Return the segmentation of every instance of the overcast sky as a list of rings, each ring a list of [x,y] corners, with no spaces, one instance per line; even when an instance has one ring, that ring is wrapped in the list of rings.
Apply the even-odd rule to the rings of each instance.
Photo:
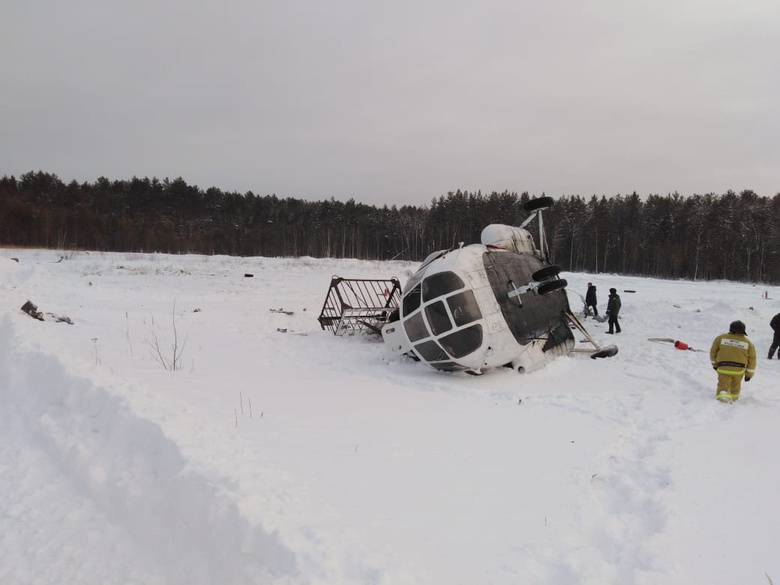
[[[750,189],[768,197],[780,192],[780,0],[476,0],[219,0],[0,0],[0,175],[19,175],[35,169],[55,173],[65,182],[138,177],[179,178],[200,187],[319,200],[332,197],[374,204],[424,204],[454,189],[584,195],[700,193]]]

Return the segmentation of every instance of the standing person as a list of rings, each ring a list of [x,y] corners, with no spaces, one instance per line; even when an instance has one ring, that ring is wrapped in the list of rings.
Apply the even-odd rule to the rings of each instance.
[[[598,317],[597,302],[597,290],[596,286],[591,283],[588,283],[588,287],[586,292],[585,301],[586,308],[592,309],[594,317]]]
[[[770,346],[768,354],[768,358],[772,359],[773,354],[777,348],[777,356],[780,360],[780,312],[772,318],[770,322],[770,326],[774,331],[773,341]]]
[[[722,402],[731,403],[739,399],[741,389],[741,383],[743,376],[746,382],[750,381],[755,372],[756,362],[756,350],[754,344],[747,338],[745,324],[741,321],[735,321],[730,324],[729,333],[722,334],[715,338],[710,351],[710,355],[712,366],[718,373],[718,380],[716,398]]]
[[[615,288],[610,288],[606,313],[608,317],[608,323],[609,327],[608,334],[621,333],[621,329],[618,318],[622,303],[620,298]]]

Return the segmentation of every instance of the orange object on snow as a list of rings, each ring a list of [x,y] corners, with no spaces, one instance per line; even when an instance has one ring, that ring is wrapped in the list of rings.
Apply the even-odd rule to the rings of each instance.
[[[674,342],[674,347],[681,350],[688,350],[689,348],[688,344],[687,344],[683,342],[678,340]]]

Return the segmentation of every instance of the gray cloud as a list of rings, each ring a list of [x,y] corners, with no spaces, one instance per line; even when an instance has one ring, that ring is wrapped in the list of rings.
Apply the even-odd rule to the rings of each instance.
[[[0,24],[0,174],[19,174],[32,170],[55,172],[65,181],[139,176],[182,177],[198,186],[313,199],[334,197],[378,204],[423,204],[451,189],[529,191],[534,194],[699,193],[752,189],[766,196],[780,192],[780,115],[774,101],[779,94],[780,4],[774,1],[662,0],[646,4],[612,0],[590,1],[334,1],[122,1],[24,2],[12,0]]]

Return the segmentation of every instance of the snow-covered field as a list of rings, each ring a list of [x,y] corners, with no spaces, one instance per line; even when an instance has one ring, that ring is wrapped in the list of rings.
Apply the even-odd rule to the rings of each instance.
[[[619,345],[617,357],[597,361],[575,353],[529,375],[495,369],[480,377],[438,372],[404,358],[390,357],[379,338],[333,336],[316,322],[332,275],[356,278],[399,277],[403,284],[416,265],[343,260],[246,258],[78,252],[62,260],[57,251],[0,249],[0,584],[422,584],[755,584],[780,583],[780,361],[765,359],[771,336],[768,320],[780,310],[780,288],[737,283],[666,281],[609,275],[567,274],[572,305],[578,311],[588,280],[597,284],[602,313],[610,286],[623,291],[622,335],[605,336],[606,325],[585,321],[597,341]],[[733,319],[743,319],[759,354],[758,371],[735,406],[714,400],[716,376],[709,364],[708,345]],[[19,309],[28,298],[44,312],[69,317],[74,323],[35,320]],[[170,359],[175,328],[181,369],[165,370],[160,358]],[[648,337],[677,338],[702,351],[682,351]]]

